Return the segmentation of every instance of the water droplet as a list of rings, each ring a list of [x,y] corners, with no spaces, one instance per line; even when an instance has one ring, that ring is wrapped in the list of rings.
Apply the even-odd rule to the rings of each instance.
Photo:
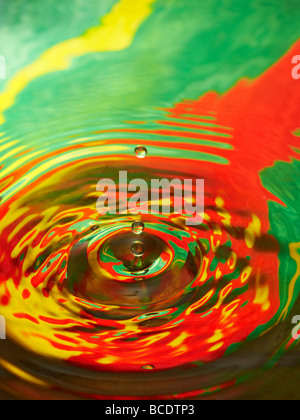
[[[137,221],[132,224],[132,232],[137,235],[139,235],[143,233],[145,227],[143,222]]]
[[[135,153],[137,157],[141,159],[146,157],[148,153],[147,149],[143,146],[137,146],[135,150]]]
[[[151,370],[155,369],[155,366],[153,365],[146,365],[142,366],[142,369],[147,370]]]
[[[145,246],[143,242],[137,241],[132,244],[131,249],[132,252],[135,256],[140,257],[144,255],[145,251]]]

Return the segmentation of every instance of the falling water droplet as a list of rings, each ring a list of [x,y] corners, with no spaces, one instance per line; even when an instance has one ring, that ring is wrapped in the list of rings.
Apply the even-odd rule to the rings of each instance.
[[[143,233],[145,227],[143,222],[137,221],[132,224],[132,232],[137,235],[139,235]]]
[[[143,146],[137,146],[135,150],[135,153],[137,157],[141,159],[146,157],[148,153],[147,149]]]
[[[132,244],[131,249],[132,252],[135,256],[140,257],[144,255],[145,251],[145,246],[143,242],[137,241]]]

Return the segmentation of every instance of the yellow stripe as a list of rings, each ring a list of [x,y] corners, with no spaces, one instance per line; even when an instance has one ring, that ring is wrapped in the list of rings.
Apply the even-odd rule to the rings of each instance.
[[[288,310],[293,298],[296,284],[300,276],[300,256],[299,252],[300,248],[300,242],[298,243],[290,243],[289,246],[289,250],[291,258],[296,262],[297,267],[296,272],[291,281],[289,285],[288,296],[287,302],[284,308],[280,317],[280,320],[284,320],[288,314]]]
[[[11,373],[21,379],[40,386],[46,387],[50,387],[47,383],[38,379],[10,363],[0,359],[0,365],[6,369]]]
[[[26,86],[36,78],[52,72],[65,70],[69,68],[72,59],[90,53],[98,52],[117,51],[122,50],[130,46],[138,29],[143,22],[151,13],[151,5],[156,0],[120,0],[112,9],[110,13],[103,17],[99,26],[90,29],[82,36],[65,41],[52,47],[46,51],[34,62],[18,72],[8,83],[7,87],[4,92],[0,95],[0,125],[5,122],[3,113],[14,104],[16,97]]]

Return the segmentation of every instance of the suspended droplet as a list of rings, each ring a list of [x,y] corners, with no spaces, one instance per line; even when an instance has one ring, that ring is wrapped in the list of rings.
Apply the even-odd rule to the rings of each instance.
[[[135,256],[140,257],[144,255],[145,251],[145,246],[143,242],[137,241],[132,244],[131,249],[132,252]]]
[[[143,146],[137,146],[135,150],[135,153],[137,157],[141,159],[146,157],[148,153],[147,149]]]
[[[132,224],[132,232],[137,235],[139,235],[143,233],[145,226],[144,228],[144,223],[140,221],[137,221]]]

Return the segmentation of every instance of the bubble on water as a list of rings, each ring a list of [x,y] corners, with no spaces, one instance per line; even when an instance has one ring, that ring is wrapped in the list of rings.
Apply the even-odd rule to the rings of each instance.
[[[148,153],[147,149],[143,146],[137,146],[135,150],[135,153],[137,157],[141,159],[146,157]]]
[[[132,223],[132,232],[137,235],[139,235],[143,233],[145,227],[143,222],[139,221]]]
[[[147,370],[151,370],[155,369],[155,366],[153,365],[146,365],[142,366],[142,369]]]
[[[131,245],[131,250],[134,255],[138,257],[140,257],[144,255],[145,251],[145,246],[143,242],[137,241]]]

